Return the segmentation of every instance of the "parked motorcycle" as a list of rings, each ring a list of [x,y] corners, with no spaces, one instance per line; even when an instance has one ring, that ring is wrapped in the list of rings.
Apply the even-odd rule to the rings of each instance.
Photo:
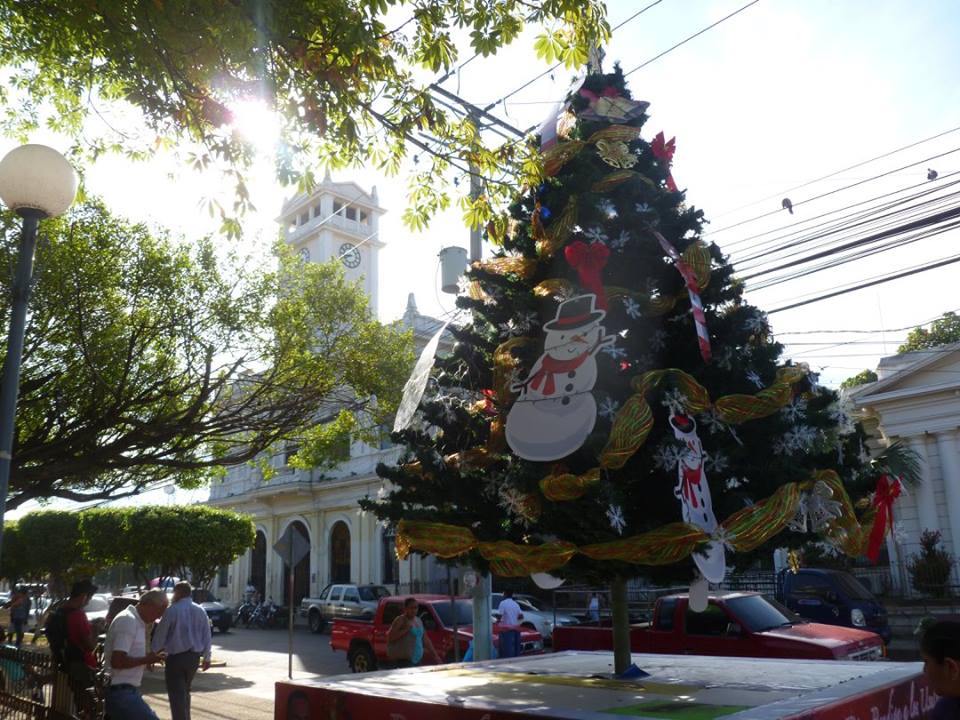
[[[277,628],[286,627],[287,614],[282,606],[276,605],[271,598],[266,601],[261,603],[254,608],[245,622],[245,627],[249,628],[254,627],[264,629]]]

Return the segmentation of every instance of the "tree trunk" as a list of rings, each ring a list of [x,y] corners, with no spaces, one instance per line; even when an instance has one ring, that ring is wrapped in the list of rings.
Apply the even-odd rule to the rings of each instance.
[[[619,576],[613,580],[611,587],[611,598],[613,629],[614,670],[617,675],[625,672],[631,663],[630,636],[630,629],[627,593],[627,584],[625,579]]]

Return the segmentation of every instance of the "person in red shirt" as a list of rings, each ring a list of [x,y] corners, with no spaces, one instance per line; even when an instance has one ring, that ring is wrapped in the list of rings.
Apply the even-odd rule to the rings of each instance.
[[[88,580],[82,580],[73,585],[69,597],[56,612],[64,614],[66,625],[66,640],[64,648],[64,657],[70,682],[78,708],[85,707],[88,688],[94,686],[97,663],[94,653],[96,642],[88,619],[83,609],[98,589]]]

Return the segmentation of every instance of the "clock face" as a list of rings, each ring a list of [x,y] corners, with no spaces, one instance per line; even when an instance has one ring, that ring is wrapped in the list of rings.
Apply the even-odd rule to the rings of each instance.
[[[299,250],[299,258],[304,262],[310,261],[310,252],[308,248],[304,247]]]
[[[359,249],[351,243],[345,243],[340,246],[338,253],[339,256],[344,265],[348,268],[353,269],[357,268],[361,262],[361,255]]]

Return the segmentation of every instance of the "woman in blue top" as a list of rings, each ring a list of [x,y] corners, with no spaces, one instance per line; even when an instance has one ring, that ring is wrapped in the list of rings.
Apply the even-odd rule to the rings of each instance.
[[[388,643],[395,644],[409,636],[406,646],[409,650],[409,655],[406,659],[396,658],[399,665],[418,665],[423,657],[425,648],[429,651],[435,662],[440,663],[441,661],[430,640],[426,634],[421,620],[417,617],[418,601],[411,597],[404,601],[403,612],[392,623],[387,636]]]

